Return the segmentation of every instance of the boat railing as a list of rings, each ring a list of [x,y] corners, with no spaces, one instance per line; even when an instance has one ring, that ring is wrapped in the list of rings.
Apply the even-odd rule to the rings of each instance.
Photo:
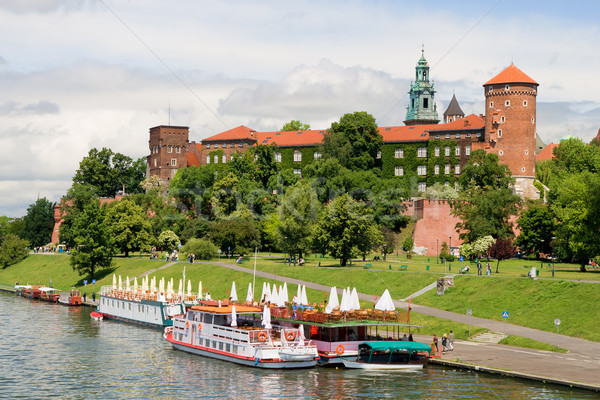
[[[182,297],[178,294],[172,294],[172,295],[161,292],[143,291],[139,289],[137,291],[131,288],[129,290],[116,288],[111,285],[106,285],[101,288],[100,295],[110,297],[135,301],[147,300],[167,302],[173,304],[178,304],[182,303]],[[185,298],[188,299],[192,297],[186,295]]]

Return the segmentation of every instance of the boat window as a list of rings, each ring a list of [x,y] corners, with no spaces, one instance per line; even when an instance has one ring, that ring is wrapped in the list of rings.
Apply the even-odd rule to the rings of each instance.
[[[131,311],[131,303],[129,303],[128,306],[129,311]]]
[[[225,351],[227,352],[231,352],[231,346],[230,344],[226,344]]]
[[[223,350],[224,344],[223,342],[219,342],[219,350]]]
[[[214,339],[212,342],[212,347],[216,349],[217,347],[217,343]]]

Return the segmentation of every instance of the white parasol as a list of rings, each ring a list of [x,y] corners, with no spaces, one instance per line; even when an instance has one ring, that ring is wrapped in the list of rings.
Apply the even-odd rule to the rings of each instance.
[[[232,327],[236,327],[237,325],[237,316],[235,306],[232,306],[231,319],[231,325]]]
[[[267,301],[271,301],[272,296],[272,292],[271,288],[270,283],[267,282],[266,291],[267,297]]]
[[[165,284],[164,277],[162,277],[159,282],[159,292],[164,293],[165,291]]]
[[[280,284],[279,290],[277,295],[277,299],[275,303],[276,303],[278,307],[285,307],[285,301],[283,292],[283,288]]]
[[[271,320],[270,308],[265,304],[263,309],[262,324],[265,328],[266,329],[272,329]]]
[[[351,308],[353,310],[359,310],[360,308],[360,304],[356,288],[354,287],[352,290],[350,298]]]
[[[305,339],[304,325],[302,324],[300,324],[298,330],[299,330],[299,334],[300,340],[304,341]]]
[[[230,296],[230,298],[232,302],[236,302],[238,301],[237,292],[236,288],[235,281],[233,281],[232,284]]]
[[[133,289],[135,293],[136,292],[137,294],[138,290],[138,284],[137,277],[135,277],[134,280],[134,285]]]
[[[156,291],[156,277],[152,277],[150,285],[150,291],[153,293],[157,292]]]
[[[306,287],[307,286],[303,285],[302,290],[301,304],[304,305],[308,305],[308,303],[306,291]]]
[[[118,280],[118,290],[122,290],[122,280],[121,275],[119,275]]]
[[[302,285],[298,285],[297,289],[296,302],[297,304],[301,304],[302,300]]]
[[[289,298],[287,284],[288,283],[284,282],[283,287],[283,300],[286,304],[287,303],[289,302]]]
[[[340,306],[339,301],[337,293],[337,288],[335,287],[331,287],[329,296],[328,300],[328,304],[325,309],[325,312],[329,314],[335,308]]]
[[[388,289],[386,289],[376,304],[374,308],[378,310],[385,311],[394,311],[395,309],[391,296],[389,293]]]
[[[274,283],[273,287],[269,301],[274,304],[277,304],[279,300],[278,299],[278,291],[276,286]]]
[[[181,297],[183,294],[183,282],[181,278],[179,281],[178,293],[178,297],[179,296]]]
[[[342,312],[346,312],[350,311],[350,294],[348,290],[344,289],[343,290],[342,299],[340,303],[340,311]]]
[[[266,282],[263,282],[263,286],[260,300],[262,302],[264,300],[266,300],[266,296],[265,298],[267,292],[266,287]]]
[[[129,292],[131,291],[129,276],[127,276],[126,279],[126,291]]]
[[[116,276],[117,275],[113,274],[113,290],[116,290],[117,288],[117,283]]]
[[[202,283],[203,282],[199,281],[198,292],[198,299],[202,299]]]
[[[192,289],[191,280],[188,280],[187,290],[187,294],[188,298],[191,298],[192,294],[191,291]]]
[[[247,293],[246,302],[252,302],[253,300],[252,285],[250,282],[248,285],[248,289]]]

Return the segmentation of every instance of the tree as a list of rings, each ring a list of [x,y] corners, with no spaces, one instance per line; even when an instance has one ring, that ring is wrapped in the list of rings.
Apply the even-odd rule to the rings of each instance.
[[[179,233],[179,237],[182,244],[186,244],[190,240],[196,238],[203,238],[208,233],[210,229],[210,225],[206,219],[202,217],[197,217],[199,218],[185,220],[183,227]]]
[[[82,275],[89,275],[90,279],[94,279],[95,273],[99,270],[109,268],[113,265],[114,247],[114,241],[110,230],[105,221],[105,209],[100,207],[100,203],[97,199],[91,201],[83,207],[81,211],[76,213],[71,229],[76,247],[73,251],[70,260],[71,266]]]
[[[216,247],[211,241],[203,239],[192,238],[182,247],[181,252],[187,254],[194,254],[196,259],[201,260],[209,260],[216,257],[218,252]]]
[[[491,235],[487,235],[479,238],[473,242],[472,247],[472,256],[479,258],[483,257],[484,255],[488,256],[489,249],[491,248],[496,241]]]
[[[342,166],[346,167],[352,170],[367,170],[375,167],[377,156],[383,145],[383,139],[379,131],[374,117],[366,112],[356,112],[352,114],[346,114],[341,118],[339,122],[334,122],[324,135],[323,142],[324,156],[337,158]]]
[[[291,120],[291,121],[284,124],[280,131],[299,131],[310,130],[310,126],[311,125],[302,123],[298,120]]]
[[[402,245],[404,249],[404,250],[407,254],[407,258],[409,259],[411,258],[412,250],[414,246],[414,242],[412,236],[413,235],[408,235],[404,241]]]
[[[178,236],[174,232],[170,230],[165,231],[161,232],[157,240],[158,247],[165,251],[170,253],[177,248],[180,241]]]
[[[539,257],[540,253],[546,254],[551,252],[551,244],[555,229],[555,218],[551,210],[546,203],[538,202],[529,202],[527,206],[521,211],[520,216],[517,222],[520,232],[515,243],[523,254],[534,254]]]
[[[440,260],[444,260],[450,262],[454,261],[455,259],[454,255],[450,254],[450,250],[447,242],[443,241],[445,242],[442,242],[440,251],[439,256]]]
[[[313,231],[312,239],[313,247],[322,252],[340,259],[340,265],[344,267],[352,256],[359,253],[361,248],[370,248],[381,243],[383,239],[378,229],[372,229],[376,225],[371,215],[368,214],[365,205],[351,199],[348,194],[343,194],[332,201],[326,207],[325,214],[318,222]]]
[[[4,237],[0,246],[0,265],[4,268],[17,263],[26,258],[28,254],[28,250],[29,242],[26,240],[20,238],[16,235],[12,234],[8,234],[4,236]]]
[[[46,245],[51,241],[52,233],[54,226],[54,209],[55,203],[48,201],[45,197],[40,199],[39,199],[28,207],[27,212],[24,218],[24,228],[22,232],[22,237],[30,242],[31,246],[37,247]]]
[[[290,255],[297,255],[301,259],[309,248],[312,230],[317,218],[318,208],[318,202],[315,190],[306,184],[298,184],[288,188],[278,209],[278,217],[279,223],[276,228],[275,233],[275,237],[278,247]]]
[[[262,183],[263,188],[267,188],[270,177],[276,176],[279,170],[279,165],[275,158],[276,145],[264,146],[266,145],[259,145],[251,149],[254,155],[255,173],[255,179]]]
[[[147,213],[143,208],[128,200],[124,200],[113,202],[107,206],[106,221],[112,232],[115,246],[119,250],[124,253],[125,257],[128,257],[130,251],[142,250],[149,248],[152,242],[151,225],[148,219]]]
[[[453,202],[452,214],[459,217],[461,221],[455,225],[461,239],[471,244],[477,239],[488,235],[494,238],[509,238],[514,236],[512,225],[509,220],[512,215],[516,215],[521,201],[520,197],[513,192],[512,185],[513,180],[507,167],[498,163],[498,156],[494,154],[487,154],[482,150],[475,150],[473,154],[459,179],[462,190],[458,200]]]
[[[515,255],[516,248],[509,239],[500,238],[495,241],[489,249],[489,256],[497,260],[496,273],[498,273],[499,265],[500,261],[504,260],[509,259]]]
[[[169,194],[182,204],[186,210],[194,210],[196,215],[202,214],[208,212],[207,207],[215,180],[215,167],[213,163],[208,165],[196,167],[192,166],[178,169],[169,186]]]
[[[258,230],[253,222],[246,220],[225,220],[213,224],[211,229],[210,236],[211,240],[215,242],[223,252],[229,255],[234,253],[243,254],[249,253],[251,249],[258,245],[260,240],[260,235]]]

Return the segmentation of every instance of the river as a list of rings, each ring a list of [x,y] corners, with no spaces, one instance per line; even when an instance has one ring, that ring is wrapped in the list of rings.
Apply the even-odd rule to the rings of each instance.
[[[319,368],[296,371],[263,371],[175,351],[163,338],[159,330],[110,321],[93,321],[89,316],[91,309],[87,307],[71,307],[21,298],[6,292],[0,292],[0,398],[127,399],[172,398],[186,398],[275,399],[279,398],[320,399],[337,398],[466,399],[474,398],[533,399],[588,399],[597,398],[595,393],[478,373],[431,366],[420,372],[369,372],[353,370]]]

